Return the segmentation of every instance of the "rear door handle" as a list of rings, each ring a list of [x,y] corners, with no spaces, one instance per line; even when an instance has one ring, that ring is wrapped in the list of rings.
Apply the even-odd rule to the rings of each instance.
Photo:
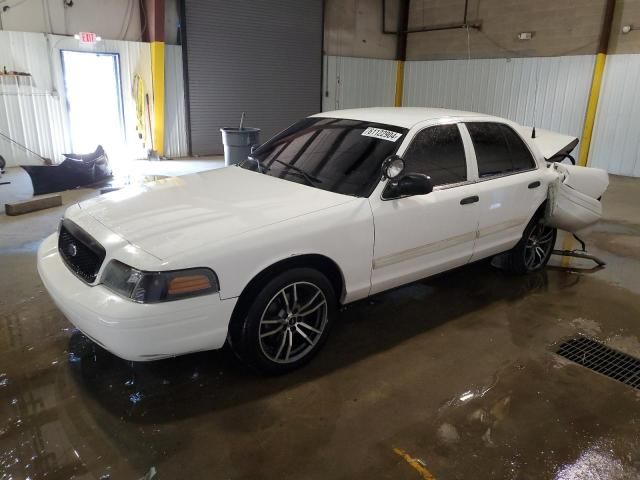
[[[471,196],[469,197],[463,198],[460,202],[461,205],[464,205],[474,203],[479,201],[479,197],[477,196]]]
[[[540,181],[535,181],[531,183],[528,186],[529,189],[533,189],[538,187],[542,184],[541,183]]]

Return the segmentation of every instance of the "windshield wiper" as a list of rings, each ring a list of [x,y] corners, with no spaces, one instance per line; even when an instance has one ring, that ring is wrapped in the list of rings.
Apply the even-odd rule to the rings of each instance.
[[[287,168],[299,173],[311,186],[315,186],[323,182],[319,179],[311,175],[307,172],[299,167],[289,164],[278,159],[273,159],[273,161],[283,165]]]
[[[315,186],[323,181],[311,175],[299,167],[289,164],[278,159],[271,160],[280,164],[287,168],[292,170],[298,173],[310,186]],[[258,172],[266,174],[271,168],[271,167],[264,165],[258,158],[251,156],[247,157],[256,163]]]

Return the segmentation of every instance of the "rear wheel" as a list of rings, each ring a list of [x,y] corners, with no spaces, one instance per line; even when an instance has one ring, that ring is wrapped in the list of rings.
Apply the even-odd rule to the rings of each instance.
[[[557,232],[555,228],[545,225],[542,218],[536,217],[529,223],[524,232],[522,238],[518,243],[509,253],[507,268],[512,272],[518,274],[525,274],[541,270],[548,262],[553,250],[555,244]]]
[[[283,373],[302,366],[312,358],[326,341],[336,307],[335,293],[329,280],[321,273],[316,270],[307,268],[296,268],[277,275],[267,282],[249,305],[243,318],[235,319],[236,324],[231,326],[230,335],[232,348],[244,362],[263,372],[273,374]]]

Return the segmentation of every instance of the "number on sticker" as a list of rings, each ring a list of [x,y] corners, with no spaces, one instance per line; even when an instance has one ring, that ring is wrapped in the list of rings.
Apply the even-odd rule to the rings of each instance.
[[[396,142],[403,134],[395,132],[389,130],[371,127],[368,127],[361,135],[375,138],[393,142]]]

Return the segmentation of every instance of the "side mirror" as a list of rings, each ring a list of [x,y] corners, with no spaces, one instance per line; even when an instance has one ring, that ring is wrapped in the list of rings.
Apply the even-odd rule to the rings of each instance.
[[[429,176],[419,173],[411,173],[406,175],[400,179],[395,187],[393,192],[396,196],[401,197],[420,195],[424,195],[433,192],[433,185]]]
[[[393,155],[384,160],[382,167],[382,171],[384,178],[389,179],[397,178],[401,174],[405,167],[404,162],[398,155]]]

